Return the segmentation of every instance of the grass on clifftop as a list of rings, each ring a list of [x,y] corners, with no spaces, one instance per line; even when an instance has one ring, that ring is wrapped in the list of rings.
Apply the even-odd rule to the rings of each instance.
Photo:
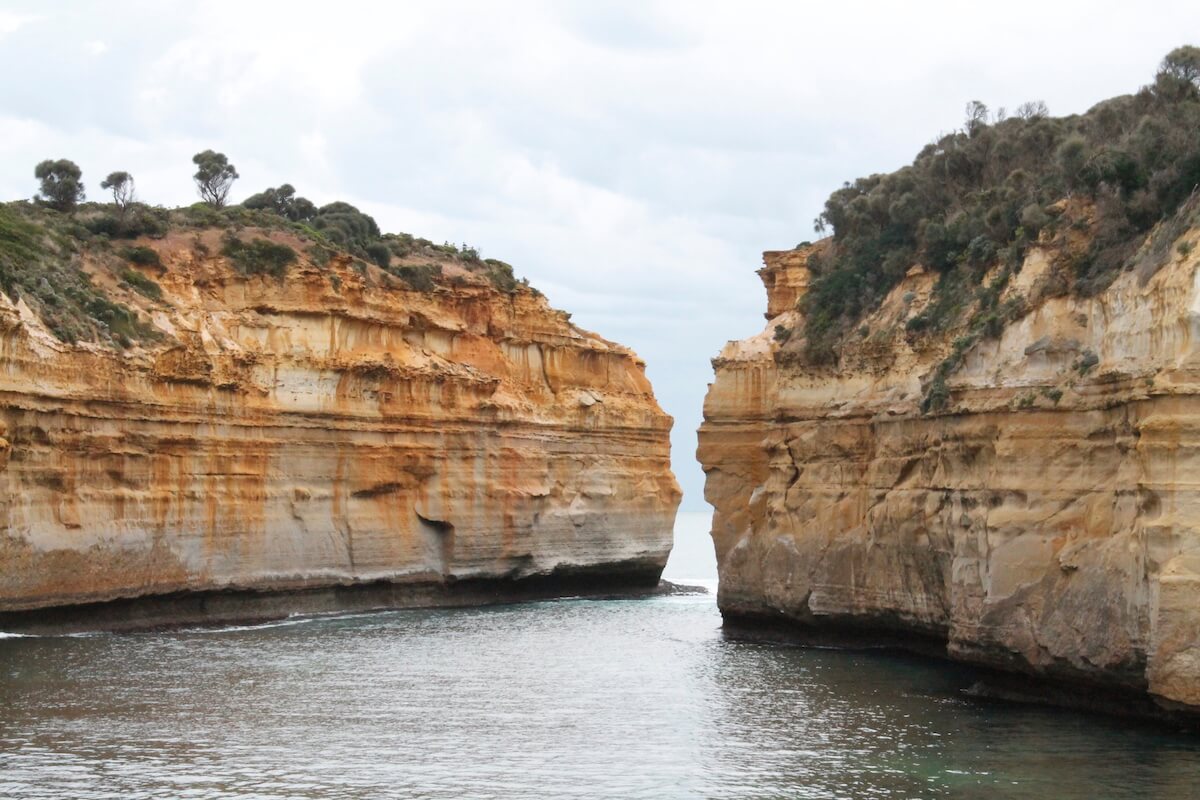
[[[88,233],[76,230],[76,223],[50,210],[11,204],[0,206],[0,289],[14,302],[23,299],[41,318],[58,339],[68,343],[80,341],[109,342],[124,347],[133,340],[153,337],[153,330],[124,304],[111,301],[79,266],[80,235],[86,237]]]
[[[39,204],[19,201],[0,205],[0,289],[14,302],[24,300],[61,342],[92,342],[126,347],[135,341],[159,338],[153,327],[132,308],[108,296],[83,269],[84,253],[93,267],[110,269],[115,284],[157,303],[163,301],[163,288],[143,270],[161,273],[166,269],[155,247],[131,242],[137,238],[152,245],[172,231],[219,229],[224,231],[220,253],[241,275],[281,280],[301,255],[291,247],[252,232],[285,231],[307,242],[306,255],[320,267],[347,256],[364,276],[375,266],[388,275],[380,276],[384,284],[424,292],[434,291],[439,285],[463,283],[471,275],[503,292],[537,291],[515,277],[511,266],[495,259],[482,259],[476,249],[436,243],[406,234],[382,234],[372,218],[347,203],[333,203],[315,211],[312,218],[300,222],[268,209],[233,206],[218,210],[203,204],[172,210],[138,204],[121,215],[113,204],[87,203],[68,215]],[[331,273],[330,281],[337,289],[341,282]],[[454,265],[458,271],[447,276],[447,265]]]
[[[1168,54],[1153,84],[1132,95],[1112,98],[1075,117],[1051,118],[1042,103],[1025,104],[1013,115],[990,111],[980,103],[969,103],[964,127],[927,145],[910,165],[892,173],[861,178],[832,193],[816,223],[818,231],[833,230],[829,248],[810,262],[815,279],[801,306],[805,314],[805,356],[813,364],[835,363],[840,342],[898,284],[912,264],[922,264],[940,275],[932,305],[910,324],[910,330],[936,332],[951,326],[974,301],[986,272],[998,265],[1017,270],[1030,243],[1066,224],[1083,226],[1090,245],[1075,261],[1067,291],[1088,295],[1104,290],[1122,270],[1135,268],[1134,255],[1150,230],[1179,213],[1200,182],[1200,50],[1185,47]],[[1085,218],[1066,219],[1057,203],[1065,198],[1090,210]]]

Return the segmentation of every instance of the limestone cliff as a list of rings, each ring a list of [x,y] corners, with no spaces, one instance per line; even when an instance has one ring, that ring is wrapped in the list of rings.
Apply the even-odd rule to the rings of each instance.
[[[13,612],[126,598],[219,590],[277,591],[364,584],[438,588],[437,598],[453,600],[453,586],[585,574],[602,585],[655,584],[670,550],[672,523],[680,494],[669,468],[669,417],[657,406],[640,360],[629,350],[576,327],[537,293],[518,285],[505,292],[452,265],[437,283],[420,291],[344,253],[319,264],[309,243],[288,230],[243,230],[238,237],[286,245],[301,255],[280,277],[239,273],[223,255],[221,230],[177,231],[139,242],[161,266],[113,270],[111,247],[86,246],[71,257],[95,285],[132,309],[152,330],[128,349],[58,340],[24,299],[0,296],[0,609]],[[162,288],[145,296],[131,289],[153,283]]]
[[[1200,712],[1200,422],[1200,231],[1194,226],[1158,231],[1144,246],[1143,268],[1125,271],[1104,291],[1089,297],[1063,290],[1083,224],[1030,248],[999,300],[1017,311],[995,336],[966,336],[966,321],[944,334],[922,334],[905,325],[930,303],[935,277],[917,265],[841,344],[833,365],[815,365],[804,359],[798,303],[810,281],[809,259],[829,242],[764,255],[770,321],[762,334],[729,344],[713,362],[716,376],[707,396],[698,454],[707,474],[706,497],[715,508],[713,532],[720,572],[719,604],[726,618],[784,621],[798,630],[856,632],[869,640],[933,640],[952,658],[1152,699],[1159,708]],[[938,374],[946,375],[943,401],[931,407],[928,400]]]

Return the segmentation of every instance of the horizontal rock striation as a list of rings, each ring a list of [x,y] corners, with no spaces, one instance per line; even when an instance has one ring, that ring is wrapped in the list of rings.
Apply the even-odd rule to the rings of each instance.
[[[1017,298],[1026,311],[994,337],[962,341],[941,409],[922,411],[938,366],[955,351],[954,335],[913,335],[904,324],[928,304],[935,279],[917,266],[842,345],[835,366],[810,366],[803,357],[797,302],[809,281],[808,258],[824,244],[764,255],[771,321],[761,335],[728,344],[714,362],[716,377],[708,392],[698,454],[706,472],[720,576],[719,606],[728,621],[773,621],[810,636],[851,634],[857,642],[932,643],[952,658],[1078,687],[1107,688],[1122,707],[1190,715],[1200,708],[1200,278],[1196,228],[1182,232],[1153,269],[1124,272],[1107,290],[1093,297],[1070,296],[1060,289],[1071,255],[1047,243],[1032,248],[1000,299]]]
[[[372,584],[412,586],[438,603],[453,600],[453,586],[586,574],[591,585],[655,584],[671,548],[672,523],[680,495],[669,467],[669,417],[657,406],[640,360],[629,350],[576,327],[528,288],[505,293],[466,274],[426,291],[415,291],[368,266],[339,255],[323,266],[303,257],[282,278],[243,276],[220,256],[220,231],[148,241],[161,257],[161,303],[127,292],[82,258],[93,279],[152,320],[160,338],[126,350],[58,342],[24,303],[0,298],[0,613],[142,597],[220,591],[278,592]],[[302,251],[304,243],[277,231],[267,236]]]

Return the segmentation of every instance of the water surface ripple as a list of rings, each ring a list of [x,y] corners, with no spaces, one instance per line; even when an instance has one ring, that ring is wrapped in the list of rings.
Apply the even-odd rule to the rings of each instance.
[[[244,629],[107,636],[0,639],[0,796],[28,798],[697,798],[1127,797],[1194,798],[1200,782],[1200,739],[1069,712],[972,703],[957,691],[970,677],[947,665],[888,655],[790,648],[725,640],[712,595],[613,601],[571,600],[482,609],[393,612]]]

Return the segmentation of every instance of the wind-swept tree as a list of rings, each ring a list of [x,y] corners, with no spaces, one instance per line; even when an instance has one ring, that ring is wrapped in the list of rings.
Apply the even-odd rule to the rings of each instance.
[[[193,177],[203,201],[218,209],[224,206],[233,183],[239,176],[235,168],[223,153],[218,153],[210,149],[197,154],[192,159],[199,169]]]
[[[133,178],[128,172],[122,171],[111,172],[100,185],[102,189],[110,191],[113,197],[113,201],[118,210],[119,217],[123,220],[129,207],[135,200],[135,183]]]
[[[81,179],[81,169],[73,162],[66,159],[53,160],[47,159],[38,164],[35,169],[35,176],[40,182],[40,191],[37,199],[49,206],[63,212],[71,211],[86,195]]]
[[[977,100],[973,100],[966,105],[966,117],[964,128],[968,135],[973,136],[977,135],[980,131],[987,127],[989,111],[987,106],[983,103]]]

